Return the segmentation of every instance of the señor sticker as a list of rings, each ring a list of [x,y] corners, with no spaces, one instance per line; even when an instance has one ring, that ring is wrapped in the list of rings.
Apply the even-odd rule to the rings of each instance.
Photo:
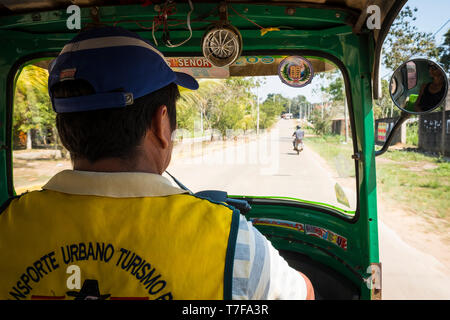
[[[278,74],[282,82],[289,86],[298,88],[303,87],[307,85],[312,81],[313,77],[313,69],[311,64],[309,60],[300,56],[289,56],[281,61],[278,68]]]

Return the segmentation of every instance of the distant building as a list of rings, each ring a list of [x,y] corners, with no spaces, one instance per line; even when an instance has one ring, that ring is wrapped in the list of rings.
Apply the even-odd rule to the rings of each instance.
[[[343,118],[334,118],[332,121],[331,125],[332,127],[332,133],[334,134],[341,135],[345,136],[345,119]],[[347,121],[347,135],[350,136],[351,136],[351,128],[350,121]]]

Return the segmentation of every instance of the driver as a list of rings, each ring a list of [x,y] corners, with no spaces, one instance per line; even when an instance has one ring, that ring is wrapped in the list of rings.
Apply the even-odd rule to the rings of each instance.
[[[41,191],[33,191],[10,200],[3,208],[0,218],[0,249],[2,253],[0,267],[0,299],[265,299],[314,299],[314,293],[311,283],[306,276],[291,268],[266,239],[233,207],[196,197],[172,185],[162,174],[169,165],[173,145],[171,137],[176,125],[176,101],[179,96],[178,85],[194,90],[198,88],[197,80],[186,74],[174,72],[167,65],[161,52],[134,33],[118,27],[95,27],[83,31],[66,44],[49,69],[49,93],[56,116],[56,124],[62,143],[70,152],[74,170],[62,171],[51,178]]]
[[[432,81],[422,85],[416,102],[412,111],[419,112],[425,112],[433,108],[439,104],[443,98],[445,94],[446,89],[445,82],[445,75],[441,72],[437,66],[432,63],[428,63],[428,68],[429,74],[432,79]]]

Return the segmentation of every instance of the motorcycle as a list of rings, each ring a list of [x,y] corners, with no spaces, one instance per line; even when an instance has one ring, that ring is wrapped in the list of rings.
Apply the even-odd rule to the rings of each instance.
[[[297,155],[299,155],[300,152],[303,151],[304,144],[303,143],[302,139],[294,139],[293,142],[294,150],[297,151]]]

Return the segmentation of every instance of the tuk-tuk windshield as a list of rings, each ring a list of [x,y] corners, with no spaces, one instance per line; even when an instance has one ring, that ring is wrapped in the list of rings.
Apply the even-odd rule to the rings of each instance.
[[[200,86],[198,90],[192,91],[180,87],[180,98],[177,103],[177,128],[173,134],[174,146],[171,163],[167,170],[193,192],[205,190],[223,190],[232,195],[279,198],[295,201],[301,200],[327,206],[352,214],[356,209],[357,198],[350,116],[346,109],[344,82],[339,70],[330,62],[320,58],[308,57],[312,67],[308,85],[300,88],[287,85],[279,75],[279,66],[286,56],[243,56],[229,67],[213,67],[204,57],[170,57],[165,60],[175,70],[189,73],[198,79]],[[13,133],[14,140],[13,167],[14,186],[17,193],[41,187],[55,172],[71,168],[69,157],[58,137],[46,85],[48,73],[45,67],[48,63],[41,62],[25,66],[17,79],[15,95]]]

